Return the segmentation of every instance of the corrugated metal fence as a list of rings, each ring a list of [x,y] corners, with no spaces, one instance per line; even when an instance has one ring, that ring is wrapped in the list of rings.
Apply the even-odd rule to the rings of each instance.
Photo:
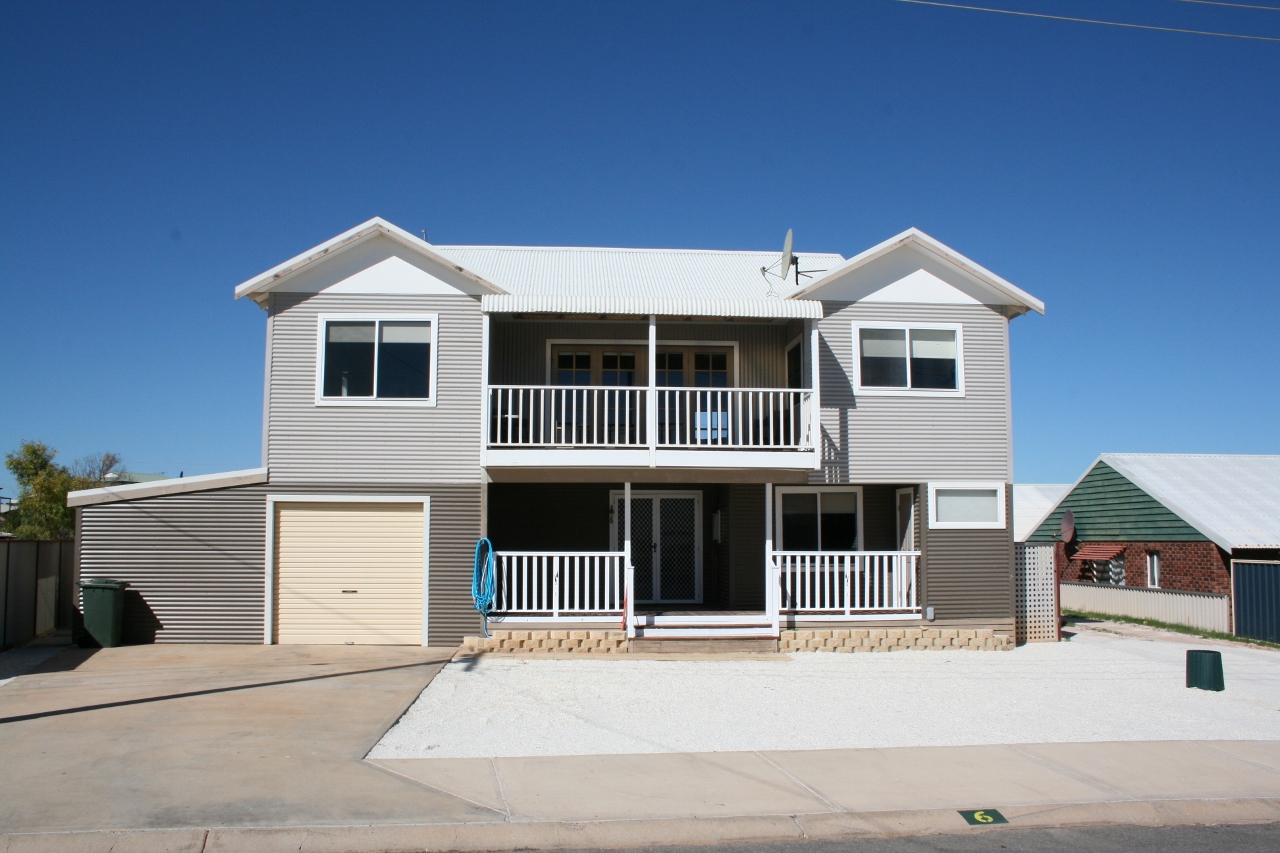
[[[1280,562],[1233,561],[1233,587],[1235,606],[1235,633],[1241,636],[1273,642],[1280,642]]]
[[[1033,642],[1055,642],[1059,640],[1055,554],[1055,545],[1051,543],[1020,543],[1015,544],[1016,600],[1016,639],[1018,643]]]
[[[1147,619],[1224,633],[1231,632],[1229,597],[1225,595],[1103,584],[1062,582],[1060,586],[1061,605],[1064,610],[1083,611],[1141,619]]]
[[[74,541],[0,539],[0,648],[19,646],[55,630],[71,627],[74,604]]]

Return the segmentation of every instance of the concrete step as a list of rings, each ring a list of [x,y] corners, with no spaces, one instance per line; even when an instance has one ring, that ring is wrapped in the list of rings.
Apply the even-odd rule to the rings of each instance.
[[[638,637],[630,641],[629,650],[634,653],[677,653],[700,654],[764,653],[776,653],[778,649],[778,639],[771,637],[715,637],[687,638],[664,636],[660,637]]]

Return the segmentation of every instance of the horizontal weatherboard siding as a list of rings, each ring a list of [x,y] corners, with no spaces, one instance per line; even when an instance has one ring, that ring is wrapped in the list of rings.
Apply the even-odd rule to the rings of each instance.
[[[263,640],[265,533],[265,486],[260,485],[85,506],[80,509],[79,578],[112,578],[127,581],[124,642],[226,642],[259,643]]]
[[[480,481],[479,445],[481,434],[481,350],[482,324],[478,300],[467,296],[433,295],[405,296],[276,293],[271,296],[272,329],[270,339],[267,460],[272,484],[301,483],[351,484],[372,482],[407,483]],[[435,406],[316,406],[318,316],[343,313],[394,316],[398,314],[439,314],[438,345],[438,385]]]
[[[265,602],[266,494],[397,494],[430,496],[429,583],[429,644],[441,646],[453,645],[480,628],[470,595],[473,550],[480,531],[480,487],[478,483],[397,485],[391,484],[344,484],[340,490],[328,485],[290,483],[282,487],[273,483],[86,506],[79,510],[79,577],[113,577],[131,583],[126,600],[126,642],[263,642]]]
[[[1046,518],[1028,541],[1052,541],[1061,532],[1061,520],[1066,510],[1073,511],[1077,540],[1081,542],[1096,541],[1114,542],[1133,541],[1210,541],[1206,537],[1158,501],[1104,462],[1099,461]]]
[[[822,471],[813,473],[815,482],[916,482],[945,479],[1010,481],[1011,477],[1010,406],[1008,383],[1007,319],[995,310],[981,305],[920,305],[826,302],[826,317],[820,321],[819,369],[821,385]],[[963,329],[964,397],[893,396],[866,396],[856,394],[858,365],[852,325],[878,323],[960,324]]]
[[[514,320],[495,320],[491,326],[491,375],[493,384],[543,385],[547,378],[547,341],[624,340],[639,341],[638,348],[647,348],[648,324],[626,323]],[[751,388],[786,387],[786,345],[795,335],[798,324],[659,322],[657,328],[658,347],[669,341],[733,341],[738,343],[738,387]],[[648,384],[646,376],[637,378],[640,385]]]
[[[924,567],[927,591],[923,605],[935,607],[935,618],[939,620],[977,620],[1012,625],[1014,620],[1014,553],[1011,527],[1004,530],[970,530],[930,529],[924,526]]]

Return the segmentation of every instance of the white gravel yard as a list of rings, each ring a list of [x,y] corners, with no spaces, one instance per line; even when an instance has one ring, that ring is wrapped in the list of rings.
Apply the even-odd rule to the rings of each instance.
[[[370,754],[370,758],[468,757],[807,749],[1089,741],[1230,739],[1280,741],[1280,651],[1139,639],[1085,631],[1069,642],[1026,645],[1010,652],[907,652],[896,654],[795,654],[791,660],[556,660],[491,656],[448,664]],[[1211,647],[1222,650],[1227,690],[1221,694],[1184,687],[1185,649]]]

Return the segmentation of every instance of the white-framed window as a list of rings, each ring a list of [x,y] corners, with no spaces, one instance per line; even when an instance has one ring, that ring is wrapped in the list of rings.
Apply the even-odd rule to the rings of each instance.
[[[1146,554],[1146,563],[1147,587],[1158,588],[1161,586],[1161,555],[1159,551],[1148,551]]]
[[[861,487],[821,486],[778,486],[775,491],[775,507],[776,551],[858,551],[862,540]]]
[[[1006,529],[1006,493],[1004,484],[997,482],[937,482],[928,484],[929,516],[929,529]]]
[[[321,315],[318,320],[316,404],[344,406],[435,406],[437,398],[438,376],[438,314],[344,314],[340,315]]]
[[[854,323],[853,328],[857,393],[868,396],[964,396],[963,334],[961,325],[873,323]]]

